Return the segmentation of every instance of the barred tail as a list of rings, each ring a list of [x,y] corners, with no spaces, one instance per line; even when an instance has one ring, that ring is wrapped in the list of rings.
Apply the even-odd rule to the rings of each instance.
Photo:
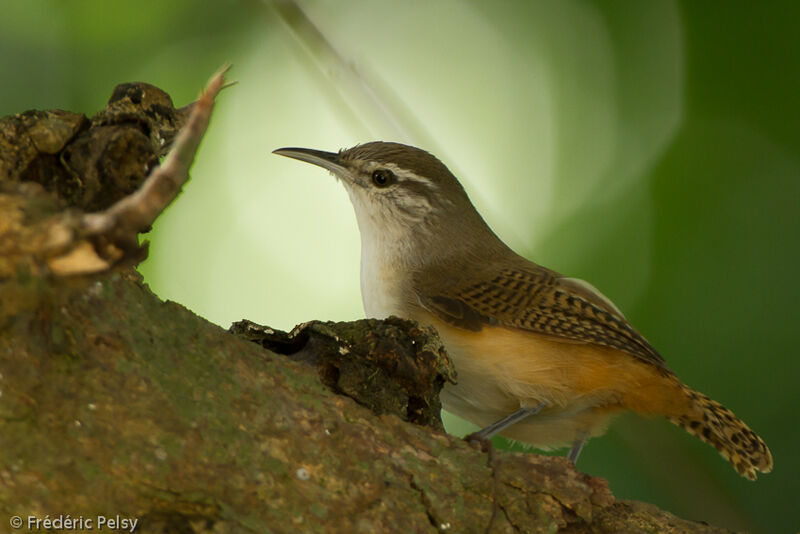
[[[765,442],[731,411],[719,403],[681,383],[681,388],[689,400],[689,409],[681,415],[669,417],[670,421],[717,449],[722,456],[742,475],[751,480],[756,480],[758,471],[765,473],[771,472],[773,465],[772,456]]]

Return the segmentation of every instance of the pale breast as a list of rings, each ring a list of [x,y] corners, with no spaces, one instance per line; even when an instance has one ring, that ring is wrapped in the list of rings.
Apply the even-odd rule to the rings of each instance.
[[[361,290],[363,306],[367,317],[374,318],[385,318],[391,315],[403,316],[400,306],[400,300],[397,289],[398,277],[376,268],[372,265],[365,265],[362,260],[361,279]]]

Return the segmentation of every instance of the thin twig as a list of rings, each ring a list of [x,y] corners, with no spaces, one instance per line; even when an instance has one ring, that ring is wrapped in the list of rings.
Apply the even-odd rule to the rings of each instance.
[[[202,138],[208,126],[216,95],[226,85],[224,76],[231,66],[226,64],[212,77],[196,102],[186,123],[177,136],[173,146],[161,164],[150,175],[138,190],[120,200],[103,212],[87,214],[83,217],[82,233],[86,236],[105,234],[113,231],[118,235],[133,233],[137,234],[148,229],[163,210],[177,197],[183,186],[189,179],[189,170]]]

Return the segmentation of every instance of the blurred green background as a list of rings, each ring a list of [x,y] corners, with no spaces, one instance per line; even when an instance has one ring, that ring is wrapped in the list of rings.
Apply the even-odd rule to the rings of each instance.
[[[589,280],[614,300],[659,350],[683,380],[730,407],[766,439],[775,456],[775,471],[753,484],[741,478],[711,449],[664,421],[623,416],[605,437],[591,441],[578,464],[583,471],[607,478],[617,497],[650,501],[684,517],[753,532],[795,532],[800,526],[800,416],[797,271],[800,252],[800,2],[621,1],[303,1],[298,4],[237,0],[196,1],[0,0],[0,116],[35,108],[62,108],[91,114],[102,107],[117,82],[148,81],[168,91],[179,106],[192,100],[212,72],[229,60],[239,84],[223,93],[185,192],[149,233],[151,257],[139,268],[154,291],[225,327],[243,317],[284,329],[310,319],[348,320],[361,317],[358,233],[350,204],[341,186],[320,169],[269,154],[274,147],[297,146],[334,150],[377,138],[419,145],[440,157],[461,180],[490,225],[517,251],[555,270]],[[468,426],[449,417],[448,429],[463,434]]]

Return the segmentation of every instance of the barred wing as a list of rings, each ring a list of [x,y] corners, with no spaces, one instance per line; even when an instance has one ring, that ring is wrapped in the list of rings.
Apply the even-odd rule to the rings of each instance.
[[[632,327],[613,303],[589,284],[579,279],[562,277],[554,272],[532,264],[530,269],[502,269],[493,273],[485,271],[471,281],[468,276],[456,283],[433,289],[417,284],[416,288],[419,301],[424,307],[444,321],[462,328],[479,331],[485,325],[501,325],[553,336],[567,341],[589,343],[615,348],[658,366],[666,368],[664,360],[642,335]]]

